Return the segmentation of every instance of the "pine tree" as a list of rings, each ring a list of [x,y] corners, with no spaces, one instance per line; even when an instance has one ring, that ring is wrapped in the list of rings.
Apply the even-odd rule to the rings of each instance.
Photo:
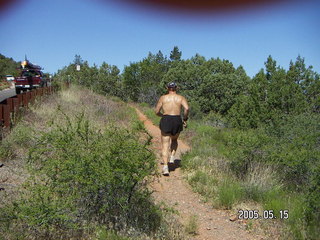
[[[182,52],[178,50],[180,49],[176,46],[174,46],[174,47],[170,54],[170,60],[173,61],[180,61],[181,59]]]

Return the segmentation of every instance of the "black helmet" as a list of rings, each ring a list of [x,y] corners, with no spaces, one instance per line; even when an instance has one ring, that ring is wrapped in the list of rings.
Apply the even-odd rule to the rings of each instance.
[[[167,84],[167,88],[177,88],[177,84],[175,82],[171,82]]]

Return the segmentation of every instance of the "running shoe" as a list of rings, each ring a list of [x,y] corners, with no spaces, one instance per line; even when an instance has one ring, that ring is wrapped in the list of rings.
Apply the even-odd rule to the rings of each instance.
[[[174,156],[171,156],[169,162],[169,163],[174,164],[175,158]]]
[[[167,165],[166,165],[164,166],[163,167],[162,174],[165,176],[169,176],[169,170]]]

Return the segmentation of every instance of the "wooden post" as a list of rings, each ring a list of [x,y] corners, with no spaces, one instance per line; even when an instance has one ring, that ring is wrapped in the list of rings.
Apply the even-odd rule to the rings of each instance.
[[[32,92],[28,92],[26,93],[28,97],[28,103],[31,103],[32,98],[31,93]]]
[[[24,93],[22,94],[23,106],[27,108],[28,106],[28,97],[26,93]]]
[[[30,101],[30,92],[26,92],[27,106],[29,105]]]
[[[19,108],[23,103],[23,98],[22,94],[18,94],[17,96]]]
[[[6,128],[10,128],[10,116],[9,105],[7,104],[3,104],[3,113],[4,127]]]
[[[30,93],[32,105],[34,103],[35,99],[35,93],[33,89]]]
[[[30,103],[33,103],[34,98],[33,95],[33,91],[32,89],[29,93],[29,99]]]
[[[20,106],[19,99],[17,98],[13,98],[13,104],[14,112],[18,112]]]
[[[7,101],[7,104],[9,108],[9,112],[13,112],[14,111],[13,100],[12,98],[9,98],[5,101]]]
[[[3,106],[4,105],[0,104],[0,140],[4,139],[3,138]]]
[[[2,127],[3,119],[3,104],[0,104],[0,127]]]

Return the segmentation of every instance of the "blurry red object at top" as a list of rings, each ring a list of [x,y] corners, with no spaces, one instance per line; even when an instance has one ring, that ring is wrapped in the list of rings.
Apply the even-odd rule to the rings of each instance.
[[[241,8],[254,7],[258,7],[263,5],[272,4],[279,2],[289,1],[287,0],[123,0],[121,1],[133,4],[149,6],[154,7],[160,7],[165,8],[170,10],[183,11],[190,11],[201,12],[212,11],[229,10]],[[106,2],[109,0],[103,0]]]
[[[226,10],[230,10],[234,9],[252,7],[256,7],[269,4],[273,4],[279,2],[290,1],[288,0],[99,0],[106,3],[111,1],[124,2],[135,5],[155,7],[157,8],[160,7],[164,9],[179,11],[190,11],[201,12]],[[17,3],[22,0],[0,0],[0,10],[5,10],[9,6],[14,4],[12,3]],[[289,0],[292,1],[298,1],[296,0]]]

